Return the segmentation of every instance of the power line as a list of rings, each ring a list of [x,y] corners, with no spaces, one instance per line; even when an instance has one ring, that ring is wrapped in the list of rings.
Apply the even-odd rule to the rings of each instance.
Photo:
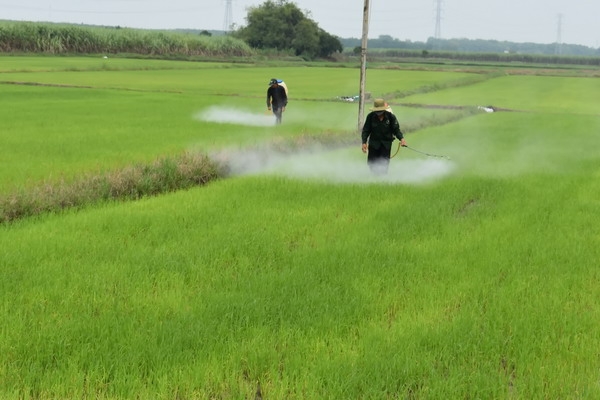
[[[122,15],[133,14],[154,14],[177,13],[188,13],[194,11],[205,11],[205,8],[193,7],[174,9],[173,8],[167,9],[156,9],[152,10],[148,9],[144,10],[118,11],[114,10],[95,10],[73,9],[34,7],[28,6],[12,5],[0,4],[0,6],[4,8],[17,10],[40,11],[45,12],[50,9],[53,12],[63,13],[86,14]]]

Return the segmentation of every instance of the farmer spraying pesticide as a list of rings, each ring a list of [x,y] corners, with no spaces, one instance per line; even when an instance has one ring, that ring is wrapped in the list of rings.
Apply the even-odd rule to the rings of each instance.
[[[362,130],[362,149],[363,153],[367,153],[367,162],[369,167],[372,172],[378,175],[383,175],[387,173],[391,154],[392,143],[396,137],[402,146],[406,146],[406,142],[401,131],[398,120],[392,112],[388,111],[389,107],[383,99],[375,99],[374,106],[366,118]]]
[[[269,81],[269,87],[267,91],[267,109],[272,111],[276,118],[276,124],[281,124],[282,120],[282,114],[286,107],[288,102],[287,91],[286,86],[280,85],[277,79],[274,78]]]

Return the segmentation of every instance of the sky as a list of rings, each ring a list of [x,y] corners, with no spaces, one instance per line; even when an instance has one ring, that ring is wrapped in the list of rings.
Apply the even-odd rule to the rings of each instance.
[[[600,48],[600,25],[597,21],[600,14],[600,0],[510,0],[494,1],[472,0],[442,0],[439,22],[440,37],[444,39],[463,38],[518,42],[579,44],[595,48]],[[0,0],[0,19],[9,20],[47,22],[59,22],[152,29],[179,29],[224,30],[225,22],[230,20],[237,26],[244,26],[248,8],[263,4],[264,0],[24,0]],[[424,41],[435,35],[438,18],[437,8],[438,0],[369,0],[370,11],[368,33],[370,38],[388,35],[399,40]],[[333,35],[343,38],[361,38],[363,29],[363,11],[366,0],[291,0],[323,29]]]

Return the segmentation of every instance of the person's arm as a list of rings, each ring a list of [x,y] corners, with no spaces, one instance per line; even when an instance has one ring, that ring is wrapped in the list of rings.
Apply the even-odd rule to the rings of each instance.
[[[406,147],[407,145],[406,141],[404,137],[403,136],[400,140],[400,144],[402,147]]]
[[[362,144],[361,149],[362,147],[362,152],[365,153],[367,152],[368,146],[367,142],[370,135],[370,124],[368,123],[370,114],[368,114],[362,129],[361,138]]]
[[[401,141],[400,142],[401,146],[406,146],[406,141],[402,132],[397,118],[392,114],[394,118],[394,120],[392,124],[393,133],[396,138]]]
[[[270,87],[267,91],[267,99],[266,97],[267,109],[270,110],[271,110],[271,96],[270,91],[271,93],[271,89]]]

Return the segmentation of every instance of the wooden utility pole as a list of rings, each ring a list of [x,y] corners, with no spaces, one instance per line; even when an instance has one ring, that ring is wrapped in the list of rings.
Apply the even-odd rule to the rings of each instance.
[[[362,130],[362,128],[364,117],[365,90],[366,70],[366,62],[367,52],[368,36],[369,14],[369,0],[364,0],[363,21],[362,35],[361,54],[361,66],[360,79],[359,102],[358,128],[359,132]]]

